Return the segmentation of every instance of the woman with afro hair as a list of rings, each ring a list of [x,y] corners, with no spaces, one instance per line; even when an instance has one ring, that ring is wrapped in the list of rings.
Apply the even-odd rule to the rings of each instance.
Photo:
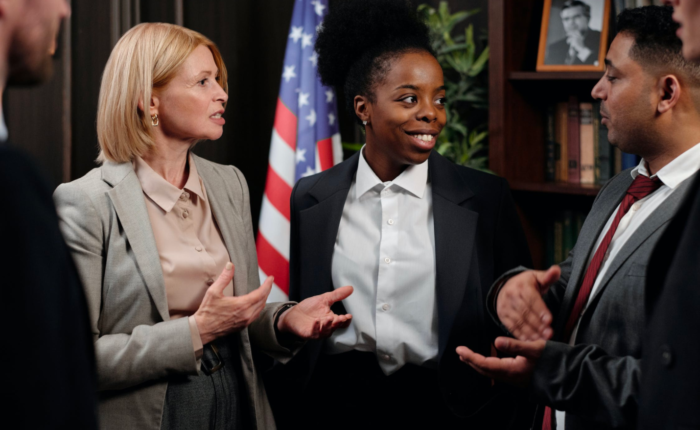
[[[355,290],[335,312],[352,314],[351,324],[326,340],[309,342],[290,363],[275,368],[268,378],[276,419],[280,428],[440,428],[506,428],[512,415],[499,399],[510,395],[458,359],[455,349],[462,344],[488,355],[498,330],[483,306],[490,286],[505,270],[531,263],[526,241],[505,179],[451,163],[434,151],[436,140],[446,122],[444,75],[431,47],[427,29],[407,0],[346,0],[335,3],[317,37],[318,72],[323,83],[345,94],[346,107],[366,130],[366,143],[361,151],[328,171],[298,181],[291,199],[290,299],[298,301],[351,284]]]

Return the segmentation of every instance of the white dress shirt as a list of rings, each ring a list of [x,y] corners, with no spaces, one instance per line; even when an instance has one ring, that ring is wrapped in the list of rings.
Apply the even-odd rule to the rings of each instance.
[[[4,120],[4,116],[1,109],[0,110],[0,144],[8,139],[8,131]]]
[[[590,304],[591,299],[600,286],[601,282],[614,259],[629,239],[633,236],[635,232],[670,195],[686,180],[700,169],[700,143],[696,145],[677,157],[657,172],[656,176],[664,183],[657,190],[646,197],[635,202],[620,222],[607,251],[592,289],[586,307]],[[619,209],[618,205],[601,232],[592,251],[588,258],[589,265],[597,249],[613,222],[616,214]],[[650,176],[643,158],[637,167],[630,172],[634,179],[640,174]],[[565,413],[557,410],[557,430],[564,430]],[[572,332],[569,344],[574,346],[580,322],[580,317]]]
[[[351,284],[354,288],[353,294],[343,301],[346,310],[354,316],[348,329],[337,330],[326,342],[325,352],[332,354],[356,350],[376,353],[382,371],[387,375],[394,373],[406,363],[436,367],[438,348],[436,300],[435,295],[435,249],[434,226],[431,186],[428,182],[428,162],[409,167],[393,181],[382,182],[366,162],[363,149],[359,158],[358,168],[345,203],[332,258],[332,277],[334,289]]]

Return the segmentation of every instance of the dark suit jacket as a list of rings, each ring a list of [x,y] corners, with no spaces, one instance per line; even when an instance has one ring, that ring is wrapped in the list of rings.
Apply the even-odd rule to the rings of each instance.
[[[545,65],[565,65],[569,50],[569,46],[566,37],[553,43],[547,47],[545,59]],[[601,33],[589,28],[584,39],[584,46],[593,51],[584,63],[576,56],[572,65],[594,65],[598,60],[600,48],[600,41]]]
[[[700,429],[700,200],[700,174],[691,186],[684,202],[654,250],[647,271],[646,301],[648,314],[647,335],[644,345],[644,360],[639,421],[641,429]]]
[[[33,164],[27,157],[10,148],[4,143],[0,143],[0,195],[2,199],[0,214],[0,265],[3,311],[3,369],[2,388],[5,394],[1,411],[2,418],[16,428],[49,429],[89,429],[97,427],[95,394],[96,389],[94,355],[88,320],[85,298],[69,253],[58,228],[58,221],[49,188]]]
[[[488,288],[497,275],[514,265],[530,261],[529,252],[507,183],[503,178],[455,165],[433,151],[429,158],[429,178],[432,187],[435,236],[439,363],[440,386],[443,398],[455,413],[463,416],[473,414],[482,406],[491,389],[491,382],[460,361],[455,351],[456,346],[465,345],[483,354],[490,355],[490,345],[498,330],[486,315],[483,305]],[[336,167],[314,176],[300,180],[294,188],[291,201],[290,299],[297,301],[332,290],[331,263],[340,221],[347,195],[356,174],[359,152]],[[287,381],[286,387],[303,387],[308,383],[321,350],[322,342],[309,342],[303,350],[282,369],[280,378]],[[287,399],[293,396],[291,388],[283,397]]]
[[[544,298],[554,317],[553,327],[555,334],[553,340],[548,342],[534,371],[530,389],[532,397],[542,405],[548,405],[567,412],[565,426],[566,430],[624,428],[635,428],[640,384],[643,331],[645,325],[644,290],[646,267],[651,253],[665,228],[680,204],[691,179],[686,180],[645,221],[614,258],[583,316],[577,333],[575,346],[569,346],[568,339],[563,339],[566,322],[573,307],[598,236],[620,203],[632,181],[629,169],[614,177],[601,189],[583,226],[576,244],[567,259],[561,265],[561,278],[550,289]],[[544,407],[540,407],[536,419],[535,429],[540,429]],[[515,269],[501,278],[511,277],[524,269]],[[501,283],[500,279],[494,286],[491,297]]]

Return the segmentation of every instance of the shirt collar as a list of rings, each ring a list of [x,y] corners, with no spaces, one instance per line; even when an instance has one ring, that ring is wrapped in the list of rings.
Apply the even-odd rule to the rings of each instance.
[[[657,172],[656,176],[667,186],[674,189],[684,181],[697,172],[700,168],[700,144],[697,144],[677,157]],[[632,170],[631,174],[634,179],[639,174],[646,176],[650,176],[646,166],[646,161],[642,159],[639,165]]]
[[[167,213],[170,212],[177,202],[183,191],[173,185],[166,180],[152,169],[141,157],[137,157],[134,161],[134,169],[145,194]],[[189,174],[188,179],[183,189],[191,192],[197,195],[200,199],[206,200],[205,194],[193,159],[190,155],[188,160],[189,168]]]
[[[364,152],[365,145],[361,150],[356,177],[356,187],[357,197],[361,196],[368,191],[381,183],[386,188],[395,185],[404,189],[419,198],[423,198],[428,180],[428,160],[420,164],[407,167],[394,181],[382,182],[373,171],[365,159]]]
[[[1,109],[0,110],[0,144],[8,139],[8,132],[4,119],[4,115]]]

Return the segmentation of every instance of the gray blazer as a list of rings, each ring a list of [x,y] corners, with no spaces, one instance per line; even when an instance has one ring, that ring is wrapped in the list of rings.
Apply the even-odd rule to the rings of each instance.
[[[59,186],[54,194],[62,232],[75,260],[87,297],[97,361],[100,427],[104,429],[160,429],[161,421],[169,375],[198,373],[187,318],[170,320],[159,255],[150,223],[141,186],[131,164],[106,162],[102,167],[94,169],[78,180]],[[247,182],[239,170],[232,166],[219,165],[194,156],[196,167],[204,183],[214,216],[236,271],[234,281],[235,295],[243,295],[260,286],[257,260],[251,220]],[[284,304],[268,304],[258,320],[239,334],[242,372],[248,392],[250,414],[259,429],[274,429],[275,425],[260,374],[253,363],[252,348],[259,348],[278,360],[287,361],[293,353],[277,342],[273,326],[276,314]]]
[[[535,401],[567,412],[565,426],[566,430],[622,428],[635,428],[640,386],[640,362],[645,324],[644,295],[647,263],[654,247],[679,205],[694,176],[684,181],[638,229],[616,256],[583,314],[577,334],[575,346],[568,346],[568,340],[562,339],[565,325],[584,277],[588,258],[602,229],[621,201],[632,181],[629,169],[614,177],[601,189],[583,226],[576,244],[566,260],[561,265],[561,278],[550,289],[544,298],[553,315],[554,339],[548,342],[535,369],[529,389]],[[494,285],[488,296],[492,300],[504,280],[526,270],[523,266],[505,273]],[[544,407],[540,407],[532,428],[540,429]],[[498,323],[493,304],[490,299],[489,310]]]

